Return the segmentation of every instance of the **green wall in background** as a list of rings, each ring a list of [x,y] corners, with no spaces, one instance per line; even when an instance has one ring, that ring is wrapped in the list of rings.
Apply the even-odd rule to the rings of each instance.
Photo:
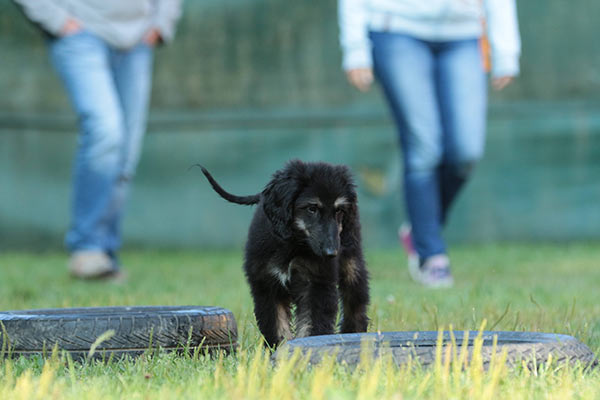
[[[365,96],[359,95],[347,86],[340,68],[340,51],[338,47],[335,0],[188,0],[175,42],[159,51],[156,64],[153,107],[162,108],[282,107],[320,107],[379,104],[379,94],[375,91]],[[600,91],[600,42],[598,38],[597,18],[600,13],[600,2],[596,0],[520,0],[518,6],[523,45],[522,75],[516,84],[501,95],[493,96],[497,100],[532,99],[598,98]],[[41,37],[35,29],[26,22],[13,3],[8,0],[0,0],[0,45],[1,51],[0,90],[7,95],[0,96],[0,110],[22,111],[43,110],[68,110],[67,102],[49,64]]]
[[[187,167],[199,161],[208,167],[225,187],[234,193],[248,194],[260,191],[274,170],[293,157],[350,164],[357,177],[366,244],[378,247],[396,245],[395,230],[403,218],[400,165],[395,135],[378,89],[362,96],[349,88],[340,69],[340,54],[337,42],[336,2],[332,0],[188,0],[175,42],[157,52],[150,127],[125,224],[126,244],[159,247],[241,246],[253,208],[228,204],[212,191],[198,171]],[[518,3],[523,46],[522,75],[506,92],[492,93],[487,154],[456,207],[446,234],[452,242],[469,241],[564,239],[592,239],[600,236],[600,100],[600,50],[595,19],[600,13],[600,1],[523,0]],[[59,247],[68,223],[71,160],[75,144],[75,121],[64,93],[48,61],[42,37],[9,0],[0,0],[0,209],[0,249]]]

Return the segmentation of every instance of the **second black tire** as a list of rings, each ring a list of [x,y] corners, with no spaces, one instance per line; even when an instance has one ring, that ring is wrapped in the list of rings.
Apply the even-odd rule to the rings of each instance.
[[[5,356],[17,357],[23,355],[49,353],[56,344],[60,350],[66,351],[76,358],[85,357],[96,340],[107,331],[113,331],[108,339],[98,344],[94,357],[103,357],[141,354],[149,348],[160,348],[169,351],[186,348],[219,349],[226,351],[233,351],[237,344],[237,327],[235,319],[231,311],[217,307],[185,306],[164,307],[158,306],[146,307],[101,307],[25,310],[0,312],[0,345]]]
[[[397,365],[405,364],[411,359],[425,367],[435,362],[438,331],[413,331],[411,332],[391,332],[346,334],[315,336],[291,340],[278,349],[273,358],[287,357],[297,349],[310,356],[310,363],[318,363],[326,354],[334,354],[339,362],[352,366],[358,364],[365,349],[375,357],[388,353]],[[482,336],[483,341],[481,351],[483,367],[488,367],[492,357],[494,336],[497,341],[497,352],[507,349],[507,364],[516,366],[523,360],[529,368],[547,362],[551,353],[556,362],[580,363],[587,368],[598,364],[593,352],[584,344],[571,336],[551,333],[523,332],[503,332],[483,331]],[[467,345],[469,360],[473,353],[475,340],[480,332],[470,330]],[[458,354],[462,351],[462,345],[466,332],[453,332]],[[444,331],[442,339],[444,346],[452,341],[452,334]]]

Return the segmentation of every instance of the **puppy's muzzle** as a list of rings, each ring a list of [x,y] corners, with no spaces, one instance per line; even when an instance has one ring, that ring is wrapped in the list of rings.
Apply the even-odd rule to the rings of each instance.
[[[337,224],[333,223],[335,224],[330,224],[327,228],[326,241],[323,247],[323,256],[331,258],[338,256],[340,246],[339,233]]]

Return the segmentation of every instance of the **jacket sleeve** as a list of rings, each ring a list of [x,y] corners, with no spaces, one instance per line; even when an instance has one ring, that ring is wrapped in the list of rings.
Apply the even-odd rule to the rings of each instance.
[[[340,35],[340,42],[343,54],[343,68],[346,70],[357,68],[366,68],[372,66],[371,44],[368,35],[368,22],[367,24],[368,13],[367,0],[338,0],[338,15]]]
[[[162,39],[166,42],[168,42],[172,40],[175,34],[175,30],[177,22],[181,16],[181,0],[155,0],[154,25],[159,31]]]
[[[486,0],[485,4],[486,8],[486,18],[489,41],[490,41],[492,62],[492,74],[495,77],[508,76],[516,76],[519,72],[519,59],[521,51],[521,42],[519,32],[516,5],[515,0]]]
[[[69,15],[67,11],[58,5],[52,0],[14,0],[23,10],[26,16],[33,22],[52,35],[59,36],[64,25]]]

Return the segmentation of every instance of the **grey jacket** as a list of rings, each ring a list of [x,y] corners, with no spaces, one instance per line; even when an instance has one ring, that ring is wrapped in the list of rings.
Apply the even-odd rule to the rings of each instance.
[[[83,28],[99,36],[115,47],[124,49],[129,48],[140,42],[146,33],[153,28],[158,29],[163,40],[168,41],[172,39],[174,35],[176,23],[181,14],[181,0],[13,0],[21,6],[28,18],[52,35],[59,36],[68,17],[74,18],[82,24]]]

